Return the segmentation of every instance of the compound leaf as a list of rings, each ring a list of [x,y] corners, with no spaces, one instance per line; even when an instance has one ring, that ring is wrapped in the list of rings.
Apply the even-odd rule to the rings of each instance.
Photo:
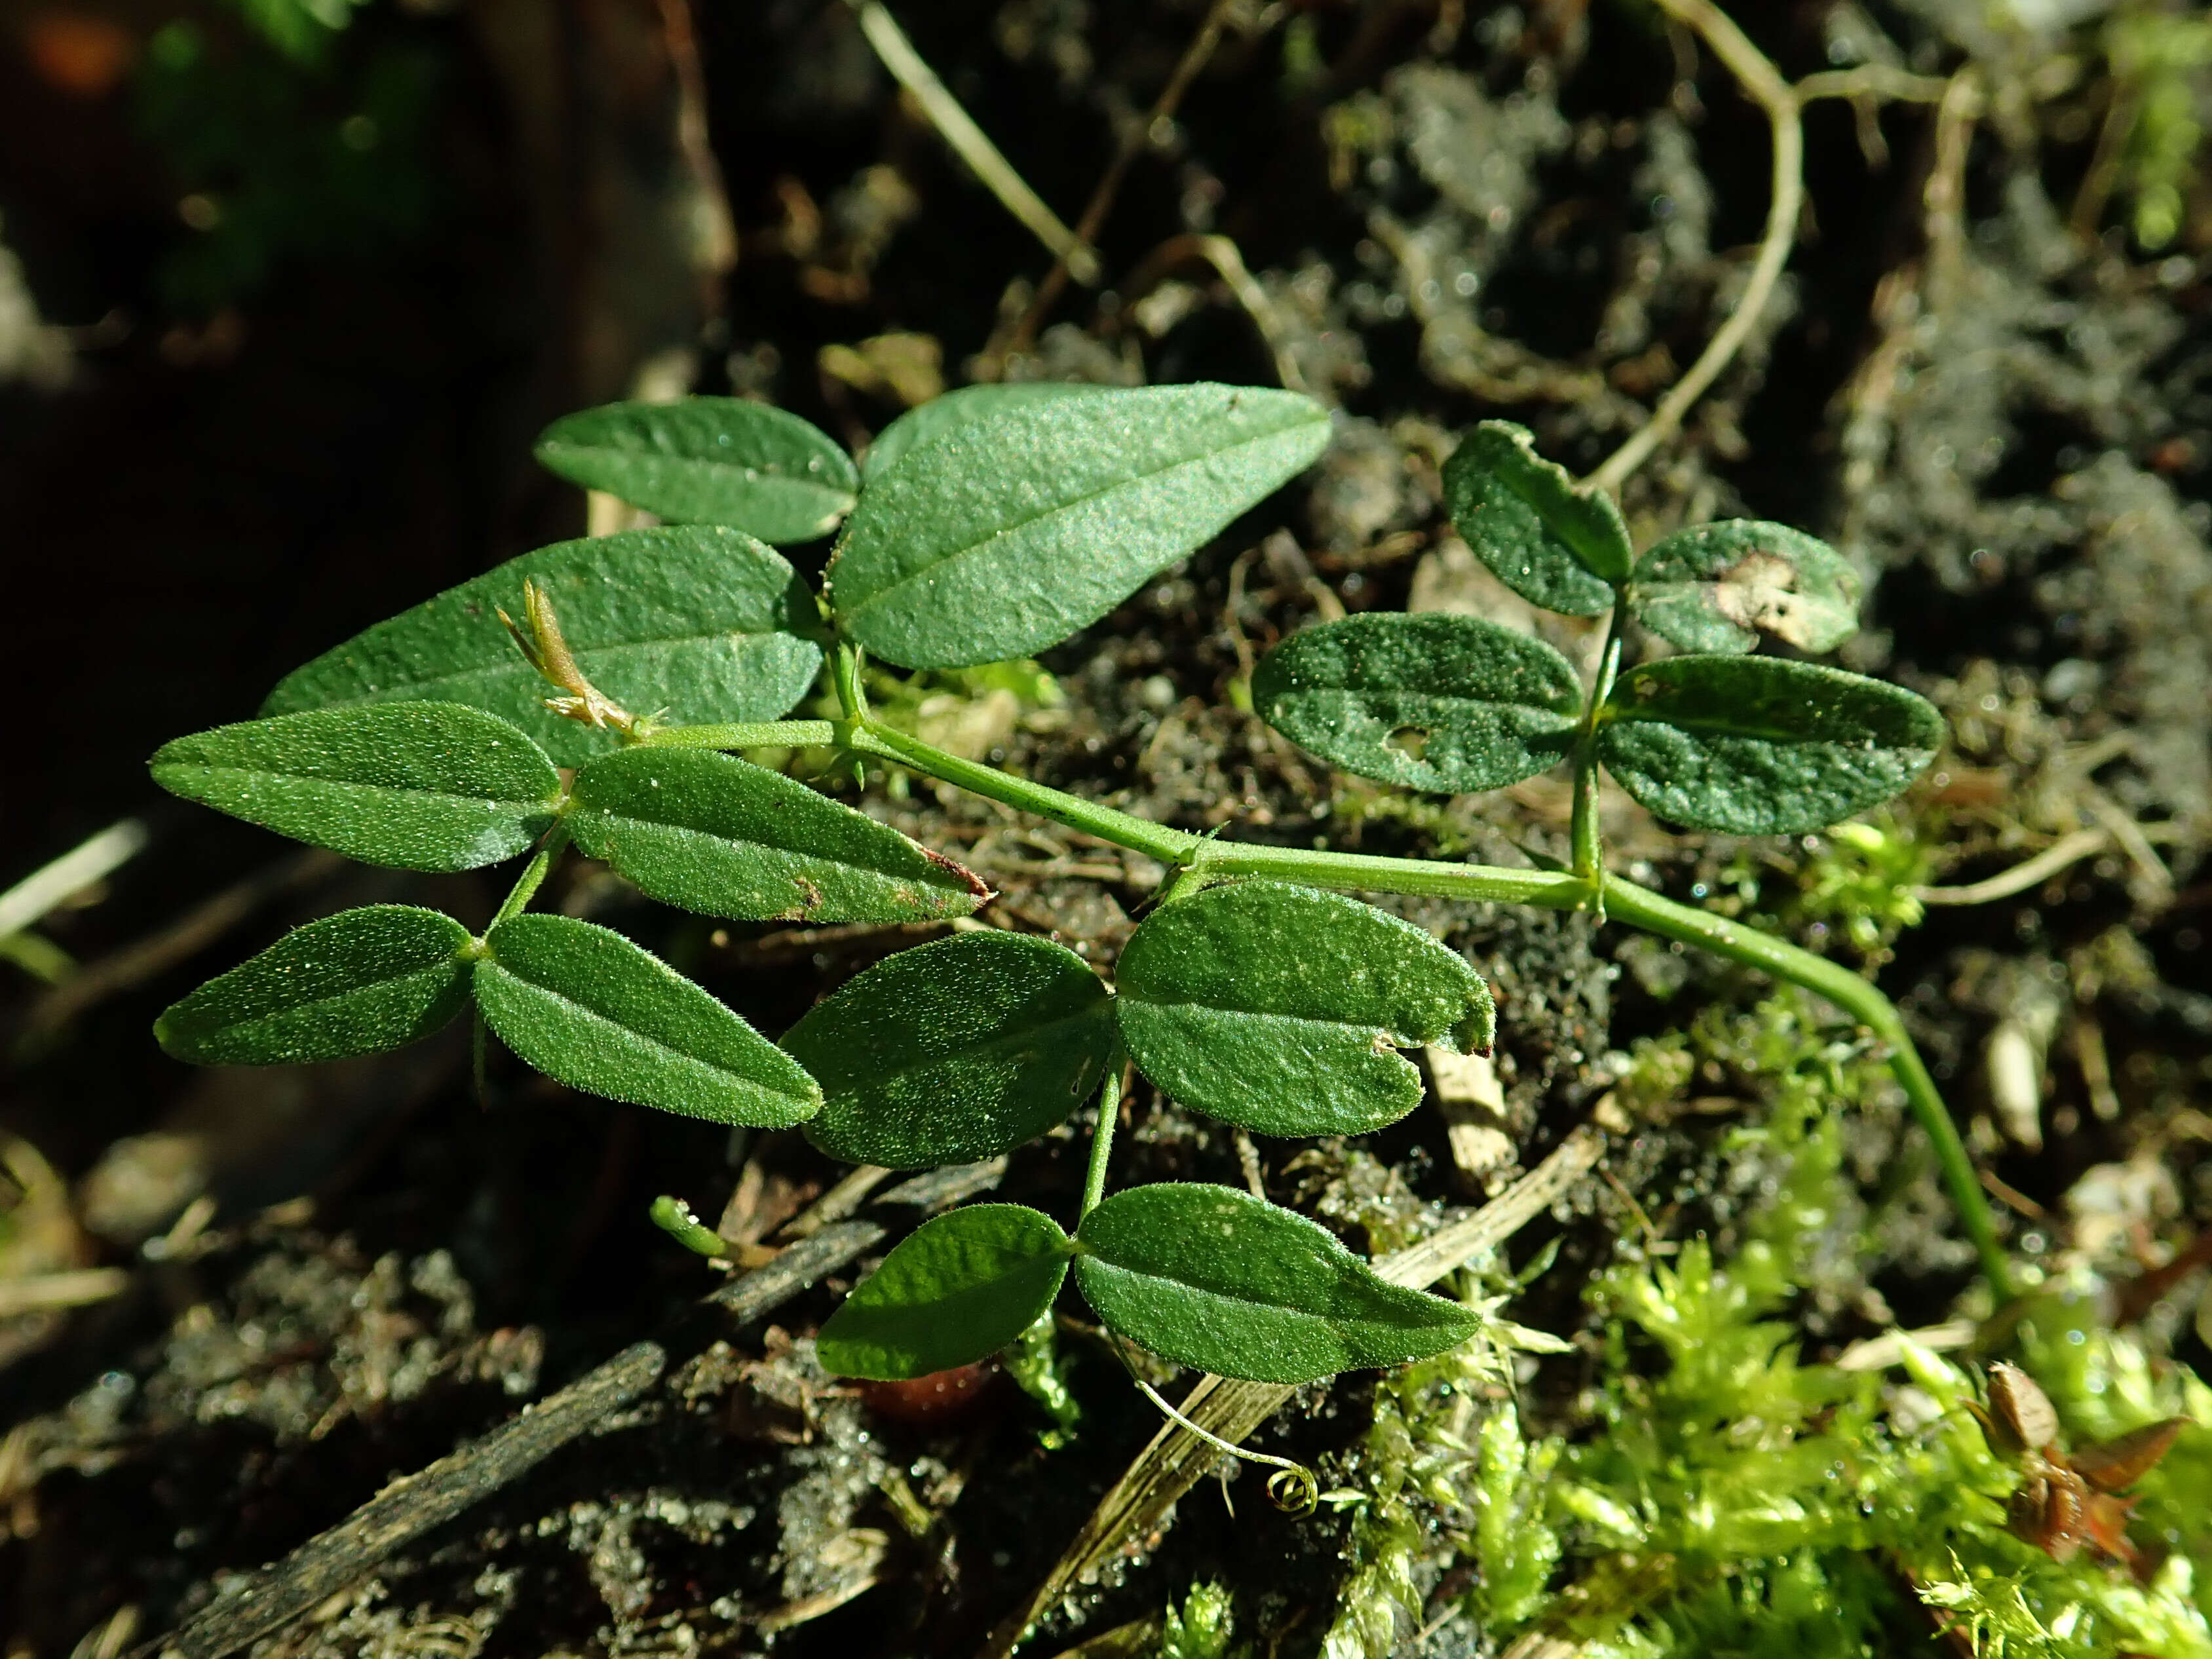
[[[437,912],[410,906],[382,905],[351,910],[300,927],[255,957],[203,986],[162,1012],[154,1031],[165,1052],[196,1064],[261,1065],[321,1061],[390,1050],[418,1040],[447,1024],[467,1003],[469,932],[459,921]]]
[[[1637,667],[1621,678],[1604,712],[1598,754],[1621,787],[1657,816],[1696,828],[1744,835],[1802,833],[1824,827],[1901,793],[1932,759],[1945,734],[1942,716],[1930,703],[1905,689],[1821,665],[1767,658],[1704,655],[1668,659]]]
[[[1510,422],[1488,420],[1477,426],[1446,463],[1443,475],[1447,509],[1470,548],[1502,581],[1531,602],[1568,615],[1597,615],[1613,605],[1614,587],[1629,580],[1632,558],[1632,544],[1618,507],[1604,491],[1579,489],[1564,468],[1537,455],[1528,430]]]
[[[1158,909],[1133,934],[1117,968],[1119,1028],[1133,1060],[1158,1085],[1188,1106],[1259,1133],[1279,1135],[1350,1134],[1372,1130],[1403,1116],[1420,1102],[1423,1086],[1415,1066],[1393,1049],[1431,1043],[1486,1053],[1495,1035],[1492,1004],[1485,982],[1461,957],[1413,925],[1350,897],[1273,881],[1250,880],[1216,886]]]
[[[491,953],[474,967],[474,994],[490,1030],[525,1060],[556,1081],[601,1096],[725,1124],[779,1128],[801,1122],[818,1109],[820,1091],[803,1069],[713,996],[620,934],[591,923],[554,915],[523,913],[495,924],[486,939]]]
[[[1822,541],[1787,526],[1762,521],[1729,520],[1694,526],[1669,536],[1649,550],[1635,566],[1633,592],[1636,612],[1645,626],[1685,652],[1741,654],[1754,649],[1761,629],[1808,653],[1832,651],[1856,631],[1860,581],[1850,562]]]
[[[666,709],[675,721],[754,721],[776,720],[805,696],[821,665],[817,611],[803,580],[774,550],[734,529],[690,526],[647,529],[555,544],[520,556],[370,629],[285,677],[264,702],[265,715],[339,704],[430,699],[470,703],[511,720],[565,766],[612,749],[616,738],[550,713],[543,702],[552,690],[523,659],[495,615],[499,607],[520,618],[525,578],[543,586],[583,672],[613,701],[641,714]]]
[[[672,521],[727,526],[775,544],[810,540],[828,533],[854,505],[860,481],[851,460],[831,438],[794,414],[738,398],[695,397],[664,404],[619,403],[572,414],[546,428],[533,451],[540,464],[564,479],[608,493]]]
[[[605,860],[652,897],[695,912],[734,919],[836,922],[899,922],[945,919],[970,913],[989,891],[963,867],[788,777],[724,754],[644,745],[592,761],[578,772],[568,823],[575,842],[588,854]]]
[[[1352,1368],[1389,1365],[1436,1353],[1464,1341],[1481,1328],[1480,1317],[1458,1304],[1386,1282],[1319,1224],[1224,1186],[1160,1182],[1128,1189],[1105,1200],[1085,1218],[1077,1233],[1079,1288],[1110,1328],[1165,1358],[1229,1377],[1286,1384],[1304,1382]]]
[[[513,725],[478,709],[451,702],[417,702],[315,710],[223,726],[172,740],[149,763],[155,781],[171,792],[293,837],[374,864],[426,872],[457,872],[494,863],[523,851],[549,825],[561,793],[560,777],[545,753]]]
[[[960,667],[1034,654],[1097,619],[1164,567],[1199,546],[1315,459],[1328,441],[1329,416],[1319,404],[1291,392],[1212,384],[1085,392],[1000,404],[929,441],[927,463],[890,467],[872,481],[849,520],[832,574],[832,598],[842,625],[855,641],[884,659],[906,667]]]
[[[969,1206],[926,1223],[890,1252],[876,1273],[856,1287],[818,1333],[817,1352],[823,1368],[836,1375],[879,1380],[906,1380],[973,1363],[1012,1343],[1050,1306],[1066,1275],[1073,1243],[1054,1220],[1035,1209],[1009,1203]]]
[[[951,391],[899,416],[877,435],[860,461],[860,474],[864,489],[907,455],[959,427],[998,410],[1073,396],[1091,395],[1103,389],[1090,384],[1042,381],[981,384]]]
[[[896,954],[854,979],[804,1017],[784,1037],[784,1048],[821,1083],[825,1104],[805,1133],[820,1150],[841,1160],[908,1169],[978,1161],[1019,1146],[1063,1121],[1099,1082],[1115,1038],[1108,992],[1081,957],[1042,939],[996,931],[966,933]]]
[[[1300,744],[1355,775],[1409,787],[1454,793],[1501,787],[1544,770],[1568,756],[1582,695],[1572,666],[1551,646],[1497,624],[1462,615],[1370,613],[1310,628],[1291,636],[1261,661],[1251,683],[1255,705],[1269,723]]]

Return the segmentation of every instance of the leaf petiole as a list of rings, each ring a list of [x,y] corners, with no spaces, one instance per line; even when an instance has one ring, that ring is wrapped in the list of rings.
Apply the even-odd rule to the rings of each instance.
[[[1098,1100],[1097,1114],[1078,1220],[1088,1216],[1103,1198],[1110,1152],[1123,1092],[1124,1060],[1118,1052],[1109,1057]]]
[[[706,749],[725,750],[768,747],[796,748],[832,746],[839,742],[839,724],[823,720],[682,726],[650,729],[639,732],[633,740],[637,746]]]
[[[1620,666],[1629,606],[1628,591],[1625,586],[1618,589],[1595,680],[1583,708],[1573,755],[1573,792],[1571,843],[1574,872],[1590,884],[1589,906],[1601,922],[1604,917],[1605,866],[1602,862],[1598,806],[1597,732],[1601,711],[1611,695]]]
[[[493,917],[492,927],[525,910],[569,840],[567,825],[556,824],[548,834]]]

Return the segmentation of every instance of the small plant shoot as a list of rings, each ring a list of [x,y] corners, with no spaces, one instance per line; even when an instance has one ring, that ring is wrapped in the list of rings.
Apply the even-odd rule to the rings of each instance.
[[[1435,1355],[1480,1333],[1483,1317],[1456,1302],[1390,1285],[1316,1222],[1230,1188],[1168,1182],[1107,1192],[1121,1093],[1131,1068],[1188,1109],[1263,1136],[1357,1135],[1401,1119],[1423,1097],[1407,1048],[1490,1049],[1495,1014],[1483,977],[1429,933],[1352,895],[1366,890],[1579,908],[1705,948],[1828,996],[1883,1038],[1991,1277],[2003,1260],[1958,1133],[1889,1002],[1850,970],[1607,873],[1593,809],[1599,770],[1670,823],[1743,836],[1814,830],[1896,795],[1929,763],[1944,734],[1934,708],[1900,688],[1756,649],[1764,637],[1816,654],[1856,626],[1856,580],[1837,554],[1794,529],[1741,521],[1681,530],[1638,557],[1617,507],[1537,454],[1525,430],[1484,422],[1445,468],[1449,511],[1479,557],[1533,604],[1609,622],[1589,683],[1553,647],[1493,622],[1457,616],[1363,615],[1305,629],[1257,665],[1254,704],[1284,736],[1340,769],[1393,787],[1446,793],[1497,788],[1564,765],[1577,793],[1569,863],[1504,869],[1251,844],[1146,821],[939,750],[870,712],[863,667],[968,668],[1043,650],[1086,628],[1313,462],[1329,439],[1327,412],[1291,392],[1208,385],[1156,387],[973,386],[902,416],[858,464],[797,416],[737,399],[614,406],[557,422],[538,450],[553,471],[677,522],[532,552],[368,630],[283,679],[257,720],[176,739],[151,764],[167,790],[368,863],[451,872],[529,855],[497,916],[481,935],[434,910],[379,905],[311,923],[174,1005],[156,1028],[168,1052],[197,1063],[274,1064],[362,1054],[422,1039],[466,1012],[529,1065],[578,1091],[727,1125],[799,1128],[830,1158],[908,1170],[994,1158],[1084,1118],[1093,1145],[1075,1212],[979,1202],[927,1223],[894,1249],[821,1330],[823,1362],[850,1376],[907,1379],[975,1361],[1023,1339],[1072,1282],[1115,1340],[1218,1375],[1285,1384]],[[1170,878],[1107,980],[1057,943],[974,922],[861,972],[776,1039],[620,933],[528,907],[557,859],[597,859],[653,899],[707,917],[806,924],[954,922],[991,897],[972,872],[823,793],[729,751],[814,747],[905,768],[1158,860]],[[836,533],[819,595],[775,548]],[[827,667],[836,718],[787,720]],[[1625,665],[1631,623],[1680,653]]]

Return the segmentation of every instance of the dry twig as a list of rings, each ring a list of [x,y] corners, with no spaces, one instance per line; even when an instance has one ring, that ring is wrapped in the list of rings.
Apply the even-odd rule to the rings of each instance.
[[[1667,15],[1693,29],[1735,76],[1744,91],[1765,111],[1772,130],[1771,202],[1764,235],[1741,301],[1690,368],[1661,400],[1648,420],[1589,477],[1589,486],[1615,491],[1657,446],[1678,430],[1688,410],[1737,355],[1762,313],[1790,252],[1803,200],[1803,139],[1798,94],[1735,23],[1710,0],[1657,0]]]
[[[1085,285],[1096,283],[1100,275],[1097,253],[1077,233],[1070,229],[1032,190],[956,100],[878,0],[849,0],[866,39],[890,74],[914,99],[944,139],[1008,210]]]
[[[1190,84],[1214,52],[1237,0],[1216,0],[1141,124],[1127,130],[1078,222],[1073,236],[1086,247],[1095,240],[1132,163],[1177,109]],[[1063,292],[1072,270],[1065,255],[1057,258],[1003,345],[994,345],[986,355],[1001,364],[1008,355],[1025,349],[1033,341],[1042,321]]]
[[[340,1523],[308,1540],[280,1561],[237,1583],[170,1637],[140,1650],[138,1659],[221,1659],[279,1630],[363,1577],[398,1549],[492,1495],[653,1386],[668,1366],[669,1352],[656,1341],[635,1343],[580,1378],[443,1459],[392,1483]],[[706,1301],[740,1324],[760,1317],[830,1273],[848,1266],[889,1236],[884,1226],[858,1219],[830,1226],[780,1254],[774,1261],[716,1290]]]

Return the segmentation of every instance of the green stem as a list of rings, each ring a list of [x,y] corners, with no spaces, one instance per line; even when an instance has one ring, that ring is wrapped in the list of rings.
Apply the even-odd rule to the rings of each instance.
[[[1627,615],[1627,595],[1625,589],[1618,592],[1595,680],[1585,705],[1573,755],[1573,788],[1571,840],[1572,868],[1593,885],[1593,908],[1602,920],[1606,873],[1602,861],[1598,811],[1598,767],[1596,744],[1600,714],[1610,695],[1619,670]]]
[[[492,919],[491,927],[495,927],[525,909],[569,840],[567,826],[563,823],[555,825],[522,872]]]
[[[853,750],[895,761],[933,777],[1178,866],[1190,864],[1203,837],[1163,826],[947,753],[908,735],[870,720],[853,726],[845,740]]]
[[[861,675],[865,655],[858,646],[842,641],[834,647],[831,659],[833,685],[846,720],[858,722],[867,720],[867,702]]]
[[[1258,876],[1337,889],[1474,901],[1503,901],[1561,909],[1584,908],[1601,897],[1613,919],[1705,949],[1820,994],[1870,1029],[1890,1049],[1889,1065],[1937,1156],[1942,1176],[1990,1282],[2002,1299],[2011,1293],[2007,1261],[1969,1153],[1894,1005],[1870,981],[1769,934],[1680,904],[1592,866],[1595,874],[1468,865],[1227,842],[1169,828],[943,751],[864,716],[848,722],[789,722],[779,729],[806,727],[809,743],[829,739],[1154,858],[1200,879]],[[556,830],[501,910],[502,919],[528,901],[562,837]],[[1085,1195],[1086,1213],[1103,1189],[1109,1128],[1103,1115]],[[1618,665],[1620,619],[1617,612],[1592,707],[1607,695]],[[1595,817],[1577,793],[1577,854],[1582,862],[1584,822],[1595,848]],[[856,651],[839,659],[841,689],[858,696]],[[753,728],[674,728],[652,740],[665,742],[684,731],[762,731]]]
[[[1117,1122],[1122,1092],[1122,1058],[1118,1052],[1111,1055],[1101,1091],[1078,1223],[1098,1206],[1103,1196],[1111,1147]]]
[[[823,720],[752,723],[716,724],[668,727],[647,731],[637,738],[636,745],[731,750],[766,747],[799,748],[832,745],[836,740],[836,726]]]
[[[1329,888],[1477,901],[1503,901],[1571,910],[1589,900],[1590,883],[1571,872],[1460,864],[1300,848],[1205,840],[1191,854],[1192,867],[1211,877],[1261,877]]]
[[[2008,1262],[1970,1154],[1894,1004],[1871,982],[1849,969],[1765,933],[1685,906],[1616,878],[1608,884],[1608,902],[1615,919],[1701,948],[1811,990],[1862,1022],[1889,1047],[1889,1066],[1904,1090],[1911,1109],[1934,1147],[1941,1175],[1991,1285],[2002,1301],[2011,1295]]]

